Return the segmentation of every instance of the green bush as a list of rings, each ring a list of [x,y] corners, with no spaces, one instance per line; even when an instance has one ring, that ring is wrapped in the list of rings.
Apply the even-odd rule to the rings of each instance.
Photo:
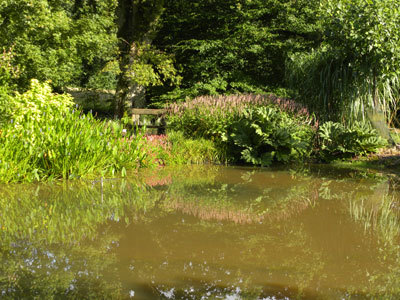
[[[8,98],[8,102],[2,104],[3,107],[9,111],[8,117],[4,116],[0,117],[4,121],[13,121],[18,128],[22,126],[26,128],[26,120],[41,122],[43,118],[47,120],[50,120],[68,112],[72,108],[74,104],[70,95],[66,94],[60,95],[52,93],[51,87],[47,84],[43,84],[34,78],[31,82],[29,90],[22,94],[16,92],[14,96]]]
[[[229,148],[235,151],[235,147],[239,149],[243,161],[256,165],[268,166],[275,162],[287,163],[299,159],[303,159],[309,157],[311,153],[314,133],[311,126],[303,124],[282,110],[275,106],[266,106],[262,107],[249,108],[244,111],[240,119],[234,122],[232,128],[232,132],[230,135],[230,141],[234,146]]]
[[[236,162],[242,161],[257,165],[270,165],[273,161],[286,163],[294,159],[304,158],[310,155],[313,137],[312,120],[305,108],[290,100],[281,99],[271,95],[232,95],[230,96],[208,97],[199,97],[181,104],[176,104],[170,107],[170,115],[168,119],[169,128],[173,130],[183,132],[186,137],[201,138],[212,140],[220,153],[227,161]]]
[[[127,169],[136,168],[144,164],[151,164],[152,160],[148,159],[146,153],[143,149],[145,141],[140,134],[133,136],[124,136],[122,125],[116,122],[97,121],[91,114],[85,115],[78,110],[72,108],[72,103],[68,95],[57,95],[52,93],[48,85],[33,81],[30,90],[21,95],[17,94],[11,98],[12,105],[10,119],[0,127],[0,182],[41,180],[51,178],[73,178],[92,175],[113,175],[117,172],[125,173]]]
[[[387,145],[387,141],[379,136],[376,131],[368,123],[364,122],[356,121],[350,126],[345,126],[339,123],[329,121],[321,125],[319,129],[320,148],[319,155],[322,160],[327,161],[338,159],[353,157],[359,155],[364,155],[372,152],[376,152],[381,148]]]
[[[168,132],[168,141],[171,146],[170,154],[171,152],[170,164],[174,164],[178,165],[187,164],[214,163],[221,163],[224,159],[224,154],[219,152],[212,141],[203,138],[197,139],[189,139],[185,138],[182,132]]]

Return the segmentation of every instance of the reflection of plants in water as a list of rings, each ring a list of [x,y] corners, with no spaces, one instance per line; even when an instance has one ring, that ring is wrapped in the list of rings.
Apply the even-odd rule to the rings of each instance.
[[[361,223],[363,225],[365,232],[371,230],[378,235],[378,238],[386,244],[392,244],[398,241],[398,239],[400,232],[400,226],[399,201],[394,196],[382,195],[381,197],[373,199],[367,199],[363,198],[350,201],[349,211],[354,220]]]
[[[274,221],[284,220],[297,215],[309,207],[314,207],[316,203],[318,196],[315,192],[315,186],[309,179],[305,179],[301,181],[294,184],[284,192],[286,193],[277,199],[275,195],[273,195],[274,199],[269,195],[267,196],[268,202],[268,207],[264,211],[264,219]]]
[[[379,248],[379,254],[376,258],[382,269],[371,271],[368,275],[370,282],[368,293],[371,299],[400,299],[400,243],[400,200],[398,192],[390,193],[389,184],[385,185],[375,186],[376,190],[374,194],[351,199],[349,205],[349,213],[354,220],[362,225],[366,234],[373,234],[378,238]]]
[[[380,247],[380,254],[377,258],[383,266],[382,269],[368,274],[370,281],[369,293],[370,299],[391,299],[395,300],[400,299],[400,244],[394,245],[388,245]]]
[[[162,181],[166,178],[170,178],[168,184],[175,183],[181,183],[183,182],[187,185],[195,185],[211,183],[215,181],[215,178],[221,170],[221,166],[209,165],[194,165],[192,166],[182,166],[166,167],[151,169],[141,169],[137,175],[141,181],[148,185],[153,181]]]
[[[130,252],[129,260],[131,264],[127,278],[140,278],[135,281],[152,283],[156,293],[174,295],[173,299],[199,299],[206,294],[208,299],[225,298],[229,295],[236,295],[238,299],[257,299],[275,295],[279,298],[285,295],[292,299],[299,295],[307,294],[308,290],[324,265],[322,254],[311,249],[309,237],[303,228],[289,222],[285,227],[281,224],[255,225],[251,224],[241,225],[230,222],[222,224],[218,222],[207,222],[187,217],[183,223],[181,214],[171,214],[169,220],[163,218],[163,226],[157,226],[158,220],[154,220],[155,226],[150,223],[144,226],[146,234],[141,234],[141,243],[134,248],[140,248],[144,245],[154,245],[150,253],[136,249],[135,253]],[[133,232],[138,229],[134,225]]]
[[[84,299],[95,298],[110,299],[121,298],[121,285],[118,280],[109,281],[107,277],[116,277],[111,267],[115,262],[115,257],[106,253],[116,237],[108,234],[100,237],[95,241],[82,244],[49,244],[44,241],[32,240],[28,241],[24,240],[16,241],[9,249],[0,247],[0,258],[2,262],[0,266],[0,294],[2,299],[54,299],[67,298]]]
[[[285,192],[279,191],[279,185],[274,185],[264,188],[250,190],[244,185],[252,185],[256,188],[259,173],[254,171],[242,172],[241,179],[245,184],[240,183],[225,185],[216,182],[207,189],[202,186],[197,189],[203,192],[197,194],[188,191],[181,187],[185,196],[177,199],[172,192],[172,200],[163,203],[172,209],[178,210],[205,220],[218,220],[233,221],[237,223],[253,224],[261,221],[272,220],[281,221],[310,206],[316,206],[320,200],[338,200],[336,206],[341,212],[348,210],[347,201],[340,201],[349,198],[351,202],[350,215],[357,221],[364,222],[363,226],[379,231],[382,239],[396,243],[399,233],[399,216],[396,209],[397,205],[395,196],[391,197],[387,196],[390,189],[387,178],[383,177],[358,176],[352,175],[349,180],[332,178],[324,179],[303,178],[299,175],[291,181],[289,187],[285,186]],[[376,286],[375,288],[369,287],[368,291],[376,291],[379,286],[378,281],[387,282],[392,282],[391,286],[400,286],[400,279],[395,282],[393,278],[400,277],[400,253],[398,270],[392,271],[390,280],[381,269],[374,275],[370,269],[370,277]],[[300,287],[307,287],[313,276],[316,272],[303,273],[300,268],[298,272],[291,269],[292,273]],[[285,265],[289,267],[298,266],[308,271],[310,266],[305,267],[300,261],[288,260],[287,265],[281,262],[280,267]],[[237,202],[237,194],[246,188],[251,200]],[[382,249],[387,260],[382,265],[391,265],[388,261],[389,257],[392,262],[397,256],[390,255]],[[313,266],[317,270],[323,267],[322,259]],[[370,199],[370,207],[366,206],[362,199]],[[315,254],[308,246],[304,245],[303,249]],[[357,294],[361,293],[358,287],[351,292]],[[382,202],[375,201],[383,196],[387,198]],[[298,252],[294,257],[304,259]],[[391,295],[400,295],[392,289]],[[245,248],[251,247],[251,239]],[[276,240],[270,244],[277,245]],[[257,247],[258,251],[262,253],[262,249]],[[206,193],[211,199],[206,199]],[[301,249],[300,246],[294,249]]]
[[[160,295],[172,295],[177,298],[199,298],[203,295],[214,298],[230,295],[243,299],[252,299],[274,295],[286,295],[290,298],[306,294],[317,274],[321,272],[324,265],[321,253],[311,249],[308,234],[295,222],[289,222],[289,219],[316,201],[313,185],[309,178],[303,179],[270,172],[249,172],[238,170],[230,173],[220,181],[217,177],[207,180],[201,178],[200,182],[184,177],[174,178],[171,185],[165,190],[166,196],[158,205],[164,211],[158,215],[177,219],[171,223],[180,225],[170,226],[163,218],[163,224],[170,227],[162,229],[149,225],[146,238],[152,241],[145,244],[158,245],[159,249],[155,256],[166,258],[156,267],[151,259],[134,259],[134,267],[131,271],[131,276],[138,277],[147,282],[154,282],[154,291]],[[189,241],[182,240],[182,236],[179,232],[190,232]],[[183,276],[181,283],[173,276]],[[234,249],[225,249],[226,245],[234,245]],[[178,211],[189,216],[183,216]]]
[[[343,209],[348,212],[353,220],[361,224],[365,232],[369,231],[375,233],[382,242],[391,244],[395,242],[400,233],[400,220],[398,194],[394,193],[390,194],[390,183],[385,177],[378,180],[365,179],[367,180],[323,180],[320,185],[319,190],[319,196],[327,200],[333,200],[348,199],[348,202],[341,201],[341,203],[348,203],[348,207],[344,206]]]
[[[7,298],[87,298],[121,298],[121,284],[119,280],[107,280],[116,277],[115,269],[111,268],[115,263],[115,257],[109,251],[118,244],[119,235],[109,231],[110,224],[119,222],[125,225],[132,221],[137,213],[153,207],[157,197],[157,191],[147,192],[145,187],[140,188],[135,182],[105,180],[100,182],[77,182],[60,186],[56,184],[6,186],[0,187],[0,298]],[[140,216],[141,221],[146,220]]]
[[[183,169],[170,173],[166,168],[146,175],[140,172],[134,182],[109,180],[93,183],[76,183],[62,187],[51,185],[30,186],[0,189],[0,261],[5,263],[0,266],[0,291],[7,291],[7,296],[21,298],[35,293],[42,298],[61,295],[72,298],[113,298],[128,297],[129,285],[125,280],[139,279],[139,285],[151,286],[153,298],[168,293],[174,288],[176,298],[198,298],[209,293],[210,298],[231,296],[251,299],[274,295],[285,295],[291,299],[297,296],[307,298],[308,289],[315,290],[315,285],[325,273],[325,249],[314,242],[308,225],[299,213],[314,205],[316,210],[308,210],[305,216],[318,212],[321,195],[320,186],[326,180],[285,173],[239,169],[228,172],[213,166]],[[388,194],[389,188],[385,182],[359,178],[348,182],[331,178],[326,185],[334,199],[350,198],[352,202],[351,214],[359,223],[366,219],[371,224],[368,228],[379,229],[378,223],[386,224],[382,228],[390,228],[390,222],[384,223],[385,218],[389,221],[396,212],[396,197],[388,198],[387,208],[374,200],[377,195]],[[384,265],[391,261],[391,266],[370,274],[372,291],[395,290],[400,284],[400,253],[395,238],[392,244],[383,244],[379,259]],[[119,251],[125,241],[126,247],[128,277],[122,276]],[[348,201],[325,201],[341,213],[349,208]],[[387,237],[396,235],[388,230]],[[139,298],[139,290],[133,288]]]
[[[125,208],[138,209],[145,209],[154,205],[155,200],[145,190],[134,183],[129,183],[125,181],[112,181],[103,181],[104,184],[79,182],[62,186],[56,184],[48,185],[7,186],[0,188],[0,212],[1,216],[0,223],[0,235],[3,245],[8,237],[12,240],[28,238],[43,239],[49,242],[61,242],[77,241],[83,238],[89,238],[96,233],[96,226],[111,220],[118,221],[128,221]]]
[[[285,186],[280,188],[281,175],[276,176],[271,172],[241,171],[237,171],[236,183],[227,184],[212,180],[207,183],[189,184],[184,180],[175,182],[168,189],[169,196],[163,203],[163,207],[168,210],[178,210],[186,214],[192,215],[205,220],[210,220],[231,221],[244,224],[276,221],[284,219],[294,215],[303,210],[315,202],[316,195],[313,186],[308,178],[301,179],[297,178],[285,177]],[[265,183],[264,180],[270,180],[270,183]]]
[[[151,217],[142,212],[152,210],[164,193],[156,188],[149,188],[149,183],[155,186],[171,183],[171,180],[136,177],[132,181],[120,180],[100,180],[96,182],[77,182],[61,184],[23,185],[0,186],[0,298],[19,298],[29,297],[48,298],[56,297],[77,298],[121,298],[121,285],[111,267],[115,262],[115,256],[109,252],[118,244],[119,235],[108,232],[111,224],[121,223],[125,226],[132,222],[146,223]],[[105,277],[111,271],[110,277],[115,279],[110,281]],[[189,175],[181,171],[180,176]]]

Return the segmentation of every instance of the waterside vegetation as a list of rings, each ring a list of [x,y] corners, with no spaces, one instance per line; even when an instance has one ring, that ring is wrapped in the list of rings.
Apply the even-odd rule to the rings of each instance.
[[[224,298],[235,299],[345,299],[400,299],[400,202],[399,197],[400,127],[400,0],[185,0],[4,0],[0,6],[0,298],[9,299],[109,299],[176,299]],[[146,112],[153,107],[160,113],[144,120],[148,127],[140,127],[133,112]],[[384,163],[377,158],[383,150],[392,157]],[[155,134],[153,120],[165,126]],[[398,175],[389,174],[386,167],[393,164]]]
[[[0,8],[0,46],[3,50],[0,62],[0,182],[64,179],[99,176],[124,176],[128,170],[160,165],[200,163],[228,163],[264,166],[297,162],[319,161],[326,162],[369,154],[395,143],[386,126],[396,126],[399,96],[398,55],[400,47],[397,31],[399,4],[395,1],[353,2],[345,0],[322,0],[313,4],[308,1],[242,1],[214,2],[210,11],[208,2],[196,0],[194,6],[172,1],[137,1],[109,0],[105,3],[67,1],[65,5],[41,0],[41,6],[33,8],[29,0],[8,2]],[[75,105],[72,98],[65,91],[70,87],[111,89],[115,91],[108,115],[122,117],[102,121],[93,113]],[[147,106],[168,108],[167,122],[168,129],[165,135],[153,136],[135,128],[129,118],[129,108]],[[132,16],[125,12],[124,8],[132,9]],[[47,28],[39,33],[36,28]]]
[[[327,161],[376,151],[387,143],[366,123],[358,123],[353,127],[345,127],[338,123],[327,122],[318,127],[318,121],[308,113],[306,108],[290,100],[278,98],[271,95],[250,95],[218,97],[201,97],[184,103],[170,105],[169,110],[167,135],[148,135],[136,128],[129,128],[129,118],[125,118],[120,121],[97,120],[91,113],[85,114],[73,104],[71,96],[54,94],[48,84],[32,80],[30,88],[26,93],[7,94],[8,103],[13,103],[2,117],[0,160],[0,177],[2,182],[45,180],[62,178],[69,179],[85,177],[126,175],[127,170],[160,165],[182,164],[212,162],[246,163],[254,165],[268,166],[274,163],[284,163],[306,161],[312,158]]]

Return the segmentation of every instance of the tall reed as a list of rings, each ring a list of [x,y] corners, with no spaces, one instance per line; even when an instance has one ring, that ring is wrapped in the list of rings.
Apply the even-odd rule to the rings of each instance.
[[[292,89],[297,92],[297,100],[306,106],[323,120],[327,120],[340,121],[346,123],[352,122],[356,120],[363,120],[367,118],[367,110],[372,109],[383,112],[388,122],[392,122],[397,111],[400,98],[400,84],[398,75],[394,74],[376,79],[376,97],[377,103],[374,103],[374,81],[370,70],[366,69],[358,72],[353,68],[351,61],[351,57],[343,58],[340,53],[336,53],[331,50],[323,48],[309,53],[302,53],[294,54],[287,62],[287,71],[286,78],[288,86]]]

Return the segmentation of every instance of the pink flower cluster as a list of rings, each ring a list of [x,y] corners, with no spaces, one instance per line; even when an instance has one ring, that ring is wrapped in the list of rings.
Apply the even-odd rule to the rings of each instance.
[[[150,159],[152,160],[160,166],[164,166],[166,163],[165,159],[167,159],[171,155],[170,146],[166,135],[145,135],[145,136],[147,151],[146,151]]]
[[[146,135],[144,136],[148,144],[149,145],[155,147],[161,147],[165,150],[167,150],[169,149],[168,140],[166,135]]]
[[[201,96],[185,102],[171,104],[168,108],[170,114],[181,116],[186,110],[201,110],[206,109],[211,114],[222,114],[241,113],[246,107],[253,106],[263,106],[271,104],[274,104],[278,106],[284,111],[293,113],[307,118],[311,117],[306,107],[290,99],[282,98],[276,96],[272,94],[263,95],[257,94],[245,94],[241,95]]]

